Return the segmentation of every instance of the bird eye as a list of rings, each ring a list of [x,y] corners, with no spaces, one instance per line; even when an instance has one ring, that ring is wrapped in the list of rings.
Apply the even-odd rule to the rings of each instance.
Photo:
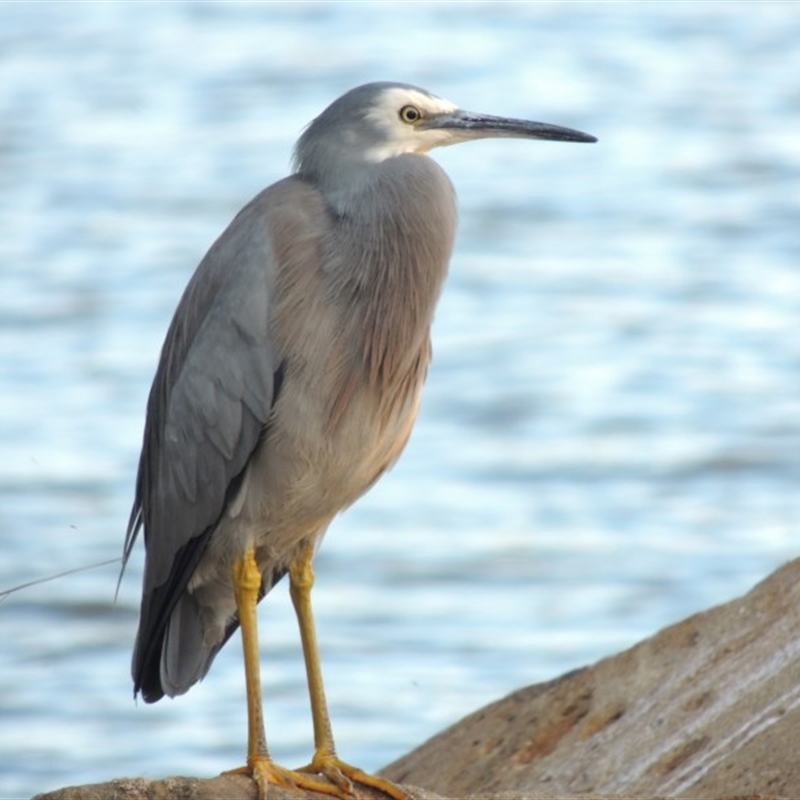
[[[399,115],[401,120],[406,123],[412,124],[417,122],[421,119],[422,115],[419,109],[412,105],[407,105],[400,109]]]

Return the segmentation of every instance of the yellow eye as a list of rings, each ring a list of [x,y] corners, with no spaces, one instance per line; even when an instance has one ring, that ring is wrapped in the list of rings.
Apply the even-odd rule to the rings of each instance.
[[[407,105],[400,109],[399,116],[402,121],[409,124],[413,124],[419,121],[422,117],[421,111],[416,107],[412,105]]]

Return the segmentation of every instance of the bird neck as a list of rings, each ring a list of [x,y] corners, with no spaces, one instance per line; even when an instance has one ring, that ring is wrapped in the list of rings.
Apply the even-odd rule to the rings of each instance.
[[[363,171],[349,196],[340,195],[335,251],[342,256],[333,260],[332,286],[340,298],[349,341],[371,384],[380,391],[390,391],[393,383],[406,380],[408,372],[422,361],[427,364],[430,328],[436,303],[448,268],[456,227],[455,196],[448,178],[435,162],[423,156],[406,155],[386,160]]]

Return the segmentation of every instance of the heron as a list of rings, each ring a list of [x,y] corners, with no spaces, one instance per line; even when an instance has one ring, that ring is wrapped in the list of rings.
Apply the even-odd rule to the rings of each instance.
[[[402,788],[350,765],[337,756],[324,690],[311,603],[314,556],[332,519],[366,492],[400,456],[414,424],[431,356],[431,323],[452,252],[457,216],[454,188],[442,168],[426,155],[433,148],[495,136],[594,143],[595,137],[563,126],[469,112],[421,88],[402,83],[380,82],[358,86],[338,98],[308,125],[295,145],[292,174],[265,189],[244,207],[209,249],[184,291],[167,332],[149,395],[134,498],[123,550],[123,570],[143,529],[145,557],[139,624],[132,659],[133,692],[149,703],[183,694],[206,675],[216,655],[239,627],[242,638],[247,708],[246,766],[231,771],[251,775],[263,800],[269,784],[302,788],[340,797],[353,797],[362,785],[399,800],[407,797]],[[262,709],[256,607],[287,573],[303,651],[313,726],[314,753],[308,765],[292,771],[273,762],[267,747]]]

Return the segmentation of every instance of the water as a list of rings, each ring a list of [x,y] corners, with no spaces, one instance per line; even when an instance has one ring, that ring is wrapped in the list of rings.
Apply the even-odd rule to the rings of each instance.
[[[327,684],[340,751],[349,760],[376,769],[464,714],[515,689],[610,654],[688,614],[738,595],[797,551],[800,513],[800,138],[800,20],[792,3],[502,4],[58,3],[0,4],[0,587],[119,555],[131,497],[146,396],[166,326],[186,280],[211,241],[255,191],[286,173],[292,143],[304,124],[342,90],[371,79],[400,79],[423,85],[470,108],[543,119],[596,133],[597,146],[488,142],[437,152],[460,192],[461,228],[451,274],[435,323],[435,358],[415,435],[398,467],[332,527],[318,561],[316,601]],[[62,785],[129,775],[211,774],[242,763],[246,737],[239,643],[224,649],[207,680],[180,700],[134,705],[127,669],[137,613],[142,552],[138,551],[114,605],[115,566],[75,575],[16,594],[0,605],[0,798],[15,798]],[[308,759],[311,737],[299,647],[284,586],[260,610],[268,735],[276,757],[291,764]]]

